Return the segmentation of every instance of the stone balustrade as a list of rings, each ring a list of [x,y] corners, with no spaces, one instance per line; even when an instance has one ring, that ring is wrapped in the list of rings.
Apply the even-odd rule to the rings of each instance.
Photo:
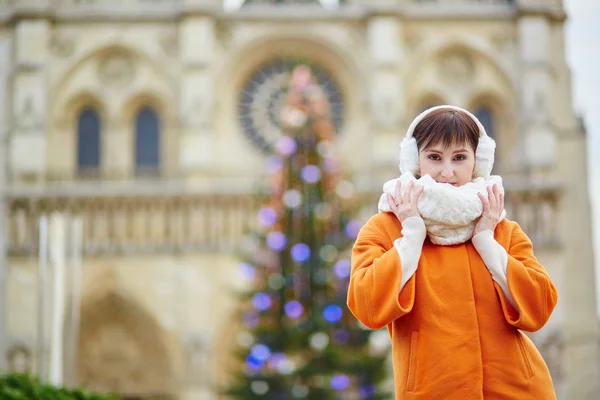
[[[260,206],[259,196],[246,189],[240,192],[212,191],[194,191],[181,187],[175,189],[159,184],[139,190],[126,186],[107,185],[105,190],[100,182],[93,191],[78,188],[70,190],[16,191],[9,192],[8,203],[8,252],[13,255],[36,254],[38,244],[37,232],[40,216],[56,211],[83,218],[83,250],[87,255],[105,254],[191,253],[198,252],[221,253],[239,250],[248,229],[258,228],[257,212]],[[516,219],[538,248],[554,248],[560,245],[558,222],[559,191],[555,188],[535,189],[516,188],[506,192],[506,208],[510,219]],[[379,195],[375,193],[363,193],[365,208],[364,218],[373,212],[373,207]]]

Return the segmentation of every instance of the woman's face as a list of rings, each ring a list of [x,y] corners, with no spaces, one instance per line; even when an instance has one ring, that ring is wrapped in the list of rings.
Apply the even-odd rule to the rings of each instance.
[[[439,143],[419,151],[419,164],[421,176],[428,174],[437,182],[451,184],[454,186],[461,186],[471,181],[473,176],[475,161],[475,157],[473,149],[468,143],[458,144],[454,143],[446,148],[442,143]]]

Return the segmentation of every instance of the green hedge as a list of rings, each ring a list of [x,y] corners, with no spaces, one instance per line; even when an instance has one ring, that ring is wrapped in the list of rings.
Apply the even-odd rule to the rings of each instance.
[[[95,394],[79,389],[75,389],[57,388],[51,385],[42,383],[36,378],[26,374],[10,374],[0,377],[0,399],[3,400],[118,400],[117,396]]]

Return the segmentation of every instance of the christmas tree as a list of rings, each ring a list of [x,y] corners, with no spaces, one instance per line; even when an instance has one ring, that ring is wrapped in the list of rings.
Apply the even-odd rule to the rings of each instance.
[[[277,153],[268,160],[272,179],[272,190],[258,217],[263,229],[250,235],[247,259],[242,265],[242,272],[253,288],[243,295],[240,316],[245,327],[238,335],[239,348],[236,354],[240,359],[242,368],[231,386],[225,391],[230,398],[239,399],[390,399],[389,393],[382,393],[376,385],[386,378],[385,354],[373,352],[373,336],[386,341],[387,331],[369,331],[355,319],[346,306],[347,290],[350,272],[350,249],[361,225],[350,217],[357,205],[352,184],[342,178],[334,154],[335,129],[330,116],[328,103],[308,67],[301,65],[293,70],[280,119],[283,135],[276,145]]]

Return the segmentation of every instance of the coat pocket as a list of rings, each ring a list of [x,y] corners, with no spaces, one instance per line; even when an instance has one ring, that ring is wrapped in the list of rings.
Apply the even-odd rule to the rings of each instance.
[[[419,331],[413,331],[411,336],[410,347],[409,360],[407,381],[406,388],[407,391],[414,391],[415,387],[417,367],[417,359],[418,339]]]
[[[527,378],[530,378],[534,376],[534,371],[532,366],[531,359],[527,350],[526,344],[524,340],[523,335],[518,329],[516,332],[519,348],[523,362],[526,368]]]

